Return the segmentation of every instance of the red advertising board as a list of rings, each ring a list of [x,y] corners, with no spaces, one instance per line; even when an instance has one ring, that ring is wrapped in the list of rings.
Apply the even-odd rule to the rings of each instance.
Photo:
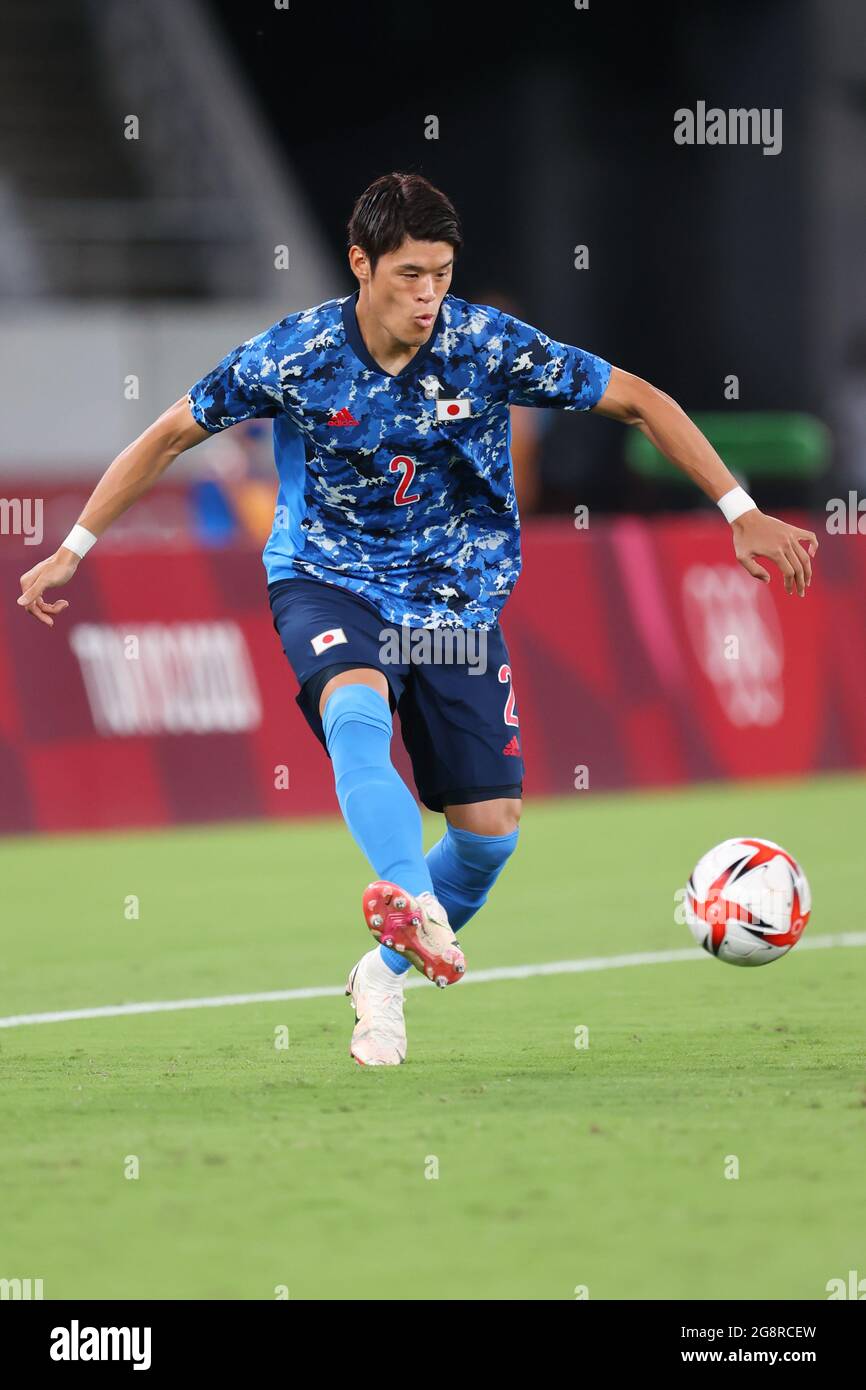
[[[570,793],[576,782],[600,789],[676,784],[692,780],[791,774],[866,765],[866,624],[866,565],[862,537],[823,535],[813,583],[805,599],[786,595],[776,571],[769,587],[755,582],[733,560],[728,529],[713,516],[593,521],[585,531],[559,520],[529,522],[523,532],[524,573],[505,611],[504,626],[511,654],[528,796]],[[272,625],[260,555],[256,549],[94,549],[65,593],[71,606],[49,630],[17,608],[18,575],[34,561],[34,549],[3,536],[0,577],[7,600],[0,606],[0,830],[7,832],[113,828],[266,816],[287,818],[335,811],[329,762],[296,707],[294,680]]]

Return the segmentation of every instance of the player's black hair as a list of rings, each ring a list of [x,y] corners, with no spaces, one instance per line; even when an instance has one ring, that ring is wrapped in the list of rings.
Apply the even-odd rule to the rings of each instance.
[[[458,214],[447,196],[419,174],[394,172],[379,177],[362,193],[355,203],[348,225],[348,245],[359,245],[366,254],[373,272],[380,257],[396,250],[407,236],[414,240],[449,243],[456,257],[463,245],[463,237]]]

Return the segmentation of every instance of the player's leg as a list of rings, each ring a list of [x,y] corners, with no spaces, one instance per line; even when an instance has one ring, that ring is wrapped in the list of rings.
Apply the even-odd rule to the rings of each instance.
[[[481,908],[517,844],[521,809],[523,765],[509,657],[502,632],[498,628],[485,635],[485,669],[455,662],[419,666],[414,684],[406,688],[400,704],[401,723],[422,800],[429,808],[446,813],[446,832],[426,856],[436,897],[447,913],[451,927],[457,932]]]
[[[423,850],[421,817],[416,801],[391,761],[392,707],[402,695],[409,667],[381,662],[382,620],[370,604],[345,590],[315,581],[293,579],[269,588],[275,625],[301,687],[296,701],[331,759],[339,805],[349,829],[377,876],[378,893],[365,893],[363,916],[376,938],[387,936],[405,953],[405,959],[438,983],[452,983],[463,972],[464,962],[447,921],[428,917],[433,903],[432,885]]]
[[[446,908],[451,926],[457,932],[480,910],[508,860],[516,849],[522,802],[519,798],[510,797],[445,806],[446,828],[444,835],[428,853],[427,860],[436,897]]]
[[[432,893],[432,882],[423,856],[420,813],[413,797],[391,762],[392,719],[387,680],[380,670],[351,668],[332,676],[321,691],[319,710],[327,749],[332,761],[337,797],[345,822],[379,879],[401,887],[391,895],[401,903],[405,894]],[[349,1054],[361,1065],[398,1065],[406,1059],[407,1040],[403,1003],[403,980],[384,962],[380,946],[367,951],[350,971],[346,986],[355,1015]]]
[[[320,698],[320,711],[327,749],[333,764],[338,800],[347,825],[378,877],[363,894],[364,918],[377,940],[385,943],[381,958],[389,965],[392,955],[402,956],[400,966],[411,963],[442,987],[461,976],[466,966],[446,917],[437,911],[430,875],[423,852],[421,815],[415,799],[391,762],[392,719],[385,679],[380,671],[367,671],[360,682],[357,670],[338,673],[326,683]]]
[[[423,853],[421,820],[416,801],[391,761],[392,709],[402,692],[407,668],[393,665],[384,670],[380,657],[382,620],[374,608],[358,596],[336,586],[299,577],[269,587],[274,624],[301,689],[296,699],[307,721],[331,759],[338,802],[351,832],[379,878],[392,878],[413,895],[433,889]]]
[[[269,589],[275,625],[301,688],[296,702],[331,758],[338,800],[347,825],[381,881],[378,901],[368,914],[403,947],[409,960],[397,956],[401,967],[410,962],[441,975],[444,957],[454,979],[462,971],[463,959],[449,927],[445,931],[428,922],[424,903],[433,901],[431,881],[423,853],[420,813],[414,798],[391,762],[392,707],[402,690],[405,671],[390,666],[386,675],[379,662],[380,618],[369,606],[335,587],[298,579]],[[397,1064],[406,1057],[406,1040],[402,1000],[404,980],[386,965],[379,947],[372,949],[351,970],[346,991],[351,997],[357,1020],[349,1052],[364,1065]],[[420,903],[418,924],[412,918]]]
[[[394,882],[413,896],[432,891],[432,882],[423,852],[421,815],[414,797],[395,768],[391,757],[392,723],[387,680],[382,671],[370,668],[351,668],[330,677],[319,698],[319,709],[326,745],[333,766],[336,794],[345,822],[379,880]]]

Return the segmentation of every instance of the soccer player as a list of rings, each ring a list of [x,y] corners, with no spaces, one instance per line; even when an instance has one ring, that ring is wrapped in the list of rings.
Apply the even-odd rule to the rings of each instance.
[[[49,627],[67,604],[42,598],[46,590],[69,582],[90,545],[187,449],[217,432],[254,417],[272,417],[279,487],[274,526],[263,553],[274,625],[298,682],[300,710],[331,758],[339,809],[377,877],[362,899],[365,921],[378,943],[353,967],[346,985],[356,1014],[349,1053],[362,1065],[393,1065],[407,1056],[402,987],[411,964],[441,986],[458,981],[465,967],[455,934],[480,910],[517,843],[523,772],[517,705],[500,616],[520,570],[519,529],[509,452],[510,404],[594,412],[636,426],[717,504],[732,527],[735,556],[756,580],[770,581],[757,555],[778,565],[788,593],[806,594],[817,536],[761,513],[679,405],[661,391],[588,351],[557,341],[502,310],[464,301],[448,292],[463,236],[450,199],[419,175],[394,173],[378,178],[357,200],[348,227],[350,265],[358,291],[288,316],[232,351],[116,458],[98,482],[74,529],[55,553],[22,576],[19,604]],[[396,707],[421,802],[445,816],[444,834],[425,857],[419,806],[391,762],[392,712]]]

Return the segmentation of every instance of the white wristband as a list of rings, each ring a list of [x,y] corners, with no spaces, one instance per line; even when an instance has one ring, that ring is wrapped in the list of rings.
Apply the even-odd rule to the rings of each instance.
[[[62,546],[72,551],[82,559],[92,546],[96,543],[97,537],[81,525],[75,524],[66,539],[62,542]]]
[[[728,523],[732,523],[748,510],[756,509],[757,505],[741,486],[736,486],[730,490],[718,500],[717,504],[723,513]]]

